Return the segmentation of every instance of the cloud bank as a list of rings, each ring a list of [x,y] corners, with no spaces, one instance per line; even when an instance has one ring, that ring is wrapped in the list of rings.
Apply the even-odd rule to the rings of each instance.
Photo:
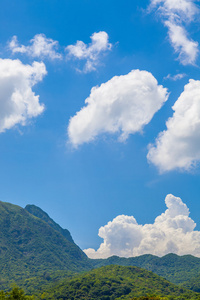
[[[125,141],[131,133],[132,134],[142,131],[143,127],[150,122],[155,113],[159,110],[168,97],[167,89],[160,85],[150,72],[145,71],[133,70],[129,74],[121,76],[116,76],[107,82],[98,87],[93,87],[89,96],[85,101],[86,106],[81,109],[75,116],[70,119],[68,130],[69,142],[75,147],[84,143],[93,141],[97,136],[103,133],[119,133],[119,141]]]
[[[150,9],[156,9],[162,20],[164,24],[168,29],[168,34],[170,42],[176,53],[178,53],[178,58],[180,62],[184,65],[188,65],[189,64],[194,65],[197,58],[199,52],[198,47],[198,42],[194,41],[188,37],[189,35],[185,28],[187,24],[191,23],[195,18],[198,13],[199,15],[199,9],[192,0],[151,0]]]
[[[103,31],[101,31],[97,33],[93,33],[91,37],[91,43],[87,45],[82,41],[77,41],[75,45],[70,45],[66,47],[67,55],[68,58],[73,58],[78,60],[82,60],[86,61],[83,68],[82,72],[87,73],[96,70],[96,68],[99,63],[100,58],[102,54],[107,52],[111,50],[112,46],[113,45],[108,42],[109,38],[107,33]]]
[[[35,117],[41,114],[44,109],[44,105],[39,103],[39,96],[36,96],[32,89],[34,85],[43,79],[44,75],[47,74],[45,66],[43,63],[35,62],[31,65],[24,65],[21,61],[17,60],[5,59],[0,59],[0,132],[4,132],[6,129],[10,129],[17,124],[26,125],[29,118]]]
[[[17,36],[13,36],[13,37],[9,44],[9,48],[12,52],[13,54],[18,53],[26,54],[27,55],[34,58],[43,58],[41,59],[47,58],[53,60],[58,59],[62,59],[62,55],[61,54],[57,52],[58,44],[58,42],[46,37],[44,34],[36,34],[33,39],[30,40],[30,45],[27,46],[23,45],[19,45],[17,38]]]
[[[166,196],[165,201],[167,207],[166,211],[156,218],[153,224],[139,225],[133,216],[120,215],[115,218],[106,225],[99,229],[99,236],[104,240],[97,251],[90,248],[83,251],[91,258],[106,258],[115,255],[123,257],[132,257],[147,254],[151,254],[159,256],[163,256],[169,253],[175,253],[179,255],[191,254],[200,257],[200,232],[193,229],[197,226],[189,216],[189,208],[183,203],[181,199],[170,194]]]
[[[184,90],[172,108],[174,112],[173,116],[166,122],[167,129],[159,134],[154,145],[150,145],[147,157],[149,161],[158,167],[161,172],[169,171],[175,169],[180,169],[189,170],[197,164],[200,160],[200,81],[196,80],[190,80],[188,84],[184,86]]]

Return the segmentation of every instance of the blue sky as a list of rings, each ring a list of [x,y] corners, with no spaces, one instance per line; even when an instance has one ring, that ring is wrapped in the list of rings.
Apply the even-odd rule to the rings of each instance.
[[[91,248],[97,250],[102,242],[100,251],[88,250],[87,254],[92,257],[106,257],[113,254],[124,256],[139,255],[146,252],[161,255],[171,252],[182,254],[190,253],[198,256],[200,244],[199,232],[200,228],[199,215],[200,208],[199,195],[199,159],[200,88],[199,75],[199,9],[196,2],[187,0],[115,1],[70,0],[10,1],[1,0],[0,17],[0,140],[0,199],[25,207],[26,203],[38,205],[63,227],[69,229],[76,243],[83,249]],[[187,231],[190,238],[184,247],[179,240],[185,240]],[[102,225],[101,233],[98,238],[98,230]],[[175,195],[165,198],[169,194]]]

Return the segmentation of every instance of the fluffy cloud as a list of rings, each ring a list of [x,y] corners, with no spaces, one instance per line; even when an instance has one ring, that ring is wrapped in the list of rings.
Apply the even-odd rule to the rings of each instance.
[[[179,54],[178,58],[183,65],[191,64],[195,64],[196,59],[199,52],[198,47],[198,43],[188,38],[188,34],[184,26],[189,23],[193,21],[195,17],[199,12],[198,8],[192,0],[151,0],[150,9],[156,8],[163,21],[164,25],[168,28],[168,33],[170,41],[175,51]]]
[[[172,108],[174,112],[173,116],[166,121],[167,130],[160,133],[156,141],[155,145],[150,145],[148,156],[148,160],[157,166],[161,172],[168,171],[178,168],[188,170],[196,164],[200,159],[200,81],[190,80],[188,84],[184,86],[184,90]]]
[[[100,32],[92,34],[91,39],[91,43],[87,45],[81,41],[77,41],[75,45],[69,45],[64,49],[67,53],[67,59],[76,59],[84,62],[83,70],[77,69],[78,71],[86,73],[96,70],[96,67],[99,65],[101,56],[112,49],[112,45],[109,41],[108,33],[101,31]],[[59,59],[63,59],[63,55],[57,51],[59,46],[58,41],[48,38],[43,34],[38,34],[33,37],[30,41],[28,46],[20,45],[18,41],[17,36],[13,36],[11,40],[8,45],[9,48],[12,52],[14,54],[18,53],[25,54],[33,58],[48,59],[52,60]]]
[[[32,89],[32,88],[37,82],[41,81],[46,73],[46,69],[44,63],[35,62],[31,65],[24,65],[18,60],[4,59],[0,59],[0,132],[4,131],[11,128],[17,124],[25,125],[28,119],[35,117],[42,113],[44,109],[44,105],[39,103],[39,96],[36,96]]]
[[[91,43],[87,45],[82,41],[77,41],[75,45],[70,45],[66,47],[67,55],[67,57],[72,57],[79,60],[85,60],[86,62],[83,69],[83,72],[87,73],[96,70],[96,67],[99,63],[99,61],[101,54],[111,50],[112,46],[108,41],[109,38],[107,33],[103,31],[101,31],[97,33],[93,33],[91,37]]]
[[[117,255],[123,257],[131,257],[146,254],[151,254],[161,256],[171,253],[175,253],[179,255],[190,254],[200,257],[200,231],[193,231],[196,226],[193,220],[189,216],[189,208],[183,203],[181,199],[170,194],[166,197],[165,202],[167,207],[166,211],[156,218],[153,224],[139,225],[133,216],[128,216],[122,215],[118,216],[107,224],[99,229],[99,236],[104,240],[97,251],[90,248],[83,251],[91,258],[106,258],[113,255]]]
[[[168,97],[167,89],[157,83],[157,81],[152,74],[146,71],[134,70],[128,74],[123,76],[116,76],[99,87],[93,87],[89,97],[85,100],[86,106],[81,109],[75,116],[70,119],[68,130],[69,141],[73,144],[74,148],[83,143],[92,141],[98,135],[104,133],[119,133],[120,135],[119,139],[123,141],[127,139],[129,135],[142,130],[144,126],[150,122],[153,116],[161,107]]]
[[[57,52],[58,44],[58,42],[46,37],[44,34],[36,34],[33,39],[30,40],[30,44],[29,46],[19,45],[18,41],[16,36],[13,36],[13,37],[9,44],[9,48],[12,52],[13,54],[18,53],[22,53],[26,54],[31,57],[36,58],[47,58],[52,60],[57,59],[61,59],[62,55],[61,54]]]

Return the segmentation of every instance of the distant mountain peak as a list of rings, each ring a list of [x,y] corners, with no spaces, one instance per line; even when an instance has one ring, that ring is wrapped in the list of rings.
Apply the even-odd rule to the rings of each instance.
[[[75,243],[74,242],[70,233],[67,229],[64,229],[52,219],[49,216],[49,215],[40,208],[35,205],[29,205],[31,204],[27,205],[26,204],[25,210],[44,221],[55,230],[62,234],[67,240],[73,243]]]
[[[60,270],[73,272],[89,270],[91,268],[91,264],[85,253],[74,243],[68,230],[62,228],[56,223],[43,211],[38,207],[34,205],[28,205],[25,209],[19,206],[0,201],[0,278],[0,289],[4,288],[8,288],[12,281],[16,282],[24,278],[28,278],[40,275],[45,272],[51,272]]]

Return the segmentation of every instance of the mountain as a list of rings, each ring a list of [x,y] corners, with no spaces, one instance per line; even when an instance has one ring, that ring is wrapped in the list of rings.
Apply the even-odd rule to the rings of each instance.
[[[28,212],[44,221],[50,226],[54,229],[59,232],[69,241],[73,243],[75,243],[74,242],[70,233],[67,229],[64,229],[50,218],[46,212],[45,212],[40,208],[34,205],[27,205],[25,208]]]
[[[0,201],[0,289],[8,286],[12,281],[16,281],[50,272],[60,270],[74,272],[78,272],[91,269],[90,261],[85,254],[72,240],[70,242],[70,235],[66,234],[66,231],[62,231],[60,227],[56,231],[56,223],[52,221],[41,210],[34,207],[34,214],[40,213],[41,219],[28,212],[28,210],[12,204],[3,202]],[[47,222],[42,219],[46,218]]]
[[[119,256],[113,256],[107,259],[101,259],[93,260],[93,266],[96,268],[112,264],[126,266],[135,266],[140,267],[153,272],[160,276],[164,277],[172,283],[179,284],[187,281],[194,277],[198,276],[200,273],[200,258],[195,257],[190,255],[179,256],[175,254],[168,254],[162,257],[158,257],[153,255],[148,254],[137,257],[127,258],[117,257]]]
[[[198,299],[200,295],[175,285],[153,273],[137,267],[128,267],[111,265],[109,266],[102,267],[77,276],[72,279],[64,280],[57,285],[53,286],[50,290],[45,293],[45,299],[80,299],[78,300],[85,299],[91,300],[98,299],[104,300],[125,299],[129,299],[136,297],[146,296],[149,294],[169,296],[169,299]]]
[[[195,277],[194,277],[191,279],[183,283],[181,286],[188,289],[192,290],[192,291],[200,293],[200,275],[199,275]]]
[[[93,269],[110,265],[127,266],[133,266],[140,267],[153,272],[167,279],[171,282],[178,284],[185,283],[185,286],[199,292],[199,285],[195,277],[199,279],[200,271],[200,259],[190,255],[180,256],[173,254],[169,254],[161,258],[151,255],[143,255],[138,257],[128,258],[124,258],[113,256],[107,259],[89,259],[85,254],[74,242],[69,231],[62,228],[56,223],[43,211],[38,207],[34,205],[27,205],[25,209],[18,206],[0,201],[0,289],[4,289],[9,288],[14,281],[27,291],[32,292],[43,289],[65,278],[71,278],[75,274]],[[97,274],[95,269],[92,274]]]

